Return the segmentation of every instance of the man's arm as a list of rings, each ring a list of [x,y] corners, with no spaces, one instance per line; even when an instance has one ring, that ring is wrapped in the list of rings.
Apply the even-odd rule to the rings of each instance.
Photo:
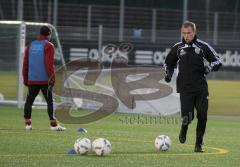
[[[49,83],[52,85],[54,85],[55,81],[54,65],[54,46],[53,44],[49,42],[49,44],[48,42],[45,46],[45,63],[47,72],[49,76],[49,80],[50,78]]]
[[[30,46],[28,46],[25,50],[23,62],[23,65],[22,72],[24,85],[27,86],[28,84],[28,66],[29,62],[28,64],[29,54],[29,50]]]
[[[209,63],[209,65],[205,67],[205,74],[207,74],[212,71],[218,71],[219,69],[222,65],[219,55],[216,52],[210,45],[206,44],[205,53],[205,57],[206,59]]]
[[[176,66],[178,60],[177,53],[177,49],[176,45],[173,47],[172,48],[168,54],[165,61],[165,69],[166,73],[165,80],[166,82],[170,82],[174,71],[174,69]]]

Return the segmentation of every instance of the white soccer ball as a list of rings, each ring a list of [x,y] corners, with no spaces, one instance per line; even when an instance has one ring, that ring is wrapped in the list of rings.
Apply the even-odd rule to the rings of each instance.
[[[158,150],[165,151],[169,150],[169,149],[171,146],[171,140],[168,136],[164,135],[158,135],[160,136],[156,137],[155,142],[155,146]]]
[[[107,139],[101,138],[97,138],[99,139],[94,140],[92,144],[93,149],[96,154],[100,156],[101,156],[105,155],[110,154],[111,150],[111,144]]]
[[[87,138],[80,138],[76,140],[74,144],[74,149],[76,153],[82,155],[82,154],[86,154],[91,151],[92,147],[91,140]]]

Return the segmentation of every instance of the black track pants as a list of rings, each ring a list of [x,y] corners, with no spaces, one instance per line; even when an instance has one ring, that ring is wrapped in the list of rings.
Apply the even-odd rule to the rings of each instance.
[[[195,92],[180,93],[181,110],[182,124],[187,126],[194,118],[194,108],[196,109],[197,113],[197,119],[198,119],[196,131],[196,144],[202,144],[203,140],[203,137],[205,132],[207,120],[208,102],[208,91],[207,89]]]
[[[53,110],[53,103],[52,92],[48,90],[48,85],[29,85],[28,88],[28,92],[25,105],[24,108],[24,118],[27,119],[31,119],[32,107],[34,101],[40,90],[41,90],[47,103],[47,107],[48,115],[50,120],[55,120],[55,118]]]

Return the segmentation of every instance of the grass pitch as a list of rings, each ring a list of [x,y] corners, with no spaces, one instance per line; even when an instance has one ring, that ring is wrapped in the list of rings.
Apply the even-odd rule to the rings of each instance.
[[[209,114],[216,115],[217,115],[240,116],[240,105],[239,101],[240,97],[240,81],[232,81],[212,80],[208,80],[210,98],[209,109]],[[5,97],[5,99],[10,100],[16,100],[17,98],[17,74],[13,72],[0,72],[0,93],[2,93]],[[24,88],[24,95],[25,97],[27,93],[27,89],[25,86]]]
[[[0,106],[0,166],[5,167],[18,166],[16,167],[49,166],[60,166],[64,167],[73,166],[142,166],[175,166],[215,166],[219,167],[228,166],[239,166],[240,161],[239,152],[240,144],[239,140],[240,136],[240,118],[216,118],[210,117],[208,120],[207,132],[205,138],[205,153],[193,153],[193,145],[195,141],[195,135],[196,119],[190,126],[186,144],[179,144],[178,139],[178,135],[180,124],[178,116],[173,117],[169,117],[158,123],[153,123],[146,121],[138,121],[139,115],[114,113],[108,117],[92,123],[84,125],[76,125],[65,124],[68,130],[64,132],[54,132],[49,130],[49,124],[46,110],[38,110],[34,109],[32,114],[33,126],[33,131],[24,131],[23,111],[12,107],[6,107]],[[110,155],[103,157],[99,157],[92,153],[86,156],[74,155],[67,154],[68,150],[72,150],[75,140],[80,137],[86,137],[92,140],[101,137],[108,139],[112,144],[112,151]],[[157,151],[154,147],[154,139],[161,134],[168,135],[171,139],[173,144],[170,150],[165,152]],[[89,132],[85,134],[78,133],[76,129],[83,126]],[[141,116],[142,120],[147,120],[147,116]],[[175,120],[173,121],[163,121],[165,120]]]
[[[207,131],[205,137],[205,153],[201,154],[193,152],[195,137],[196,119],[190,126],[186,144],[179,144],[178,140],[178,136],[180,124],[179,116],[156,118],[162,121],[154,122],[149,121],[150,116],[145,116],[134,114],[125,114],[115,113],[104,119],[85,125],[64,125],[69,129],[64,132],[53,132],[49,130],[49,124],[46,110],[38,110],[34,109],[32,114],[33,124],[33,131],[24,131],[23,111],[12,107],[8,107],[0,106],[0,167],[9,167],[14,166],[18,167],[47,166],[61,166],[65,167],[84,166],[157,166],[171,166],[175,167],[180,166],[215,166],[219,167],[224,166],[239,166],[240,162],[239,150],[240,146],[239,137],[240,139],[240,105],[239,101],[240,97],[240,81],[215,81],[209,80],[210,101],[209,108],[209,114],[216,115],[225,115],[236,116],[231,118],[223,117],[209,117],[208,122]],[[86,137],[93,140],[99,137],[103,137],[109,140],[112,144],[112,153],[105,157],[99,157],[92,153],[86,156],[72,155],[67,154],[68,150],[72,150],[75,140],[80,137]],[[4,94],[7,99],[16,99],[17,95],[17,79],[15,73],[0,73],[1,78],[0,85],[0,91]],[[170,150],[165,152],[159,152],[154,147],[154,139],[161,134],[168,135],[171,139],[173,144]],[[81,127],[88,129],[88,134],[82,134],[76,131]]]

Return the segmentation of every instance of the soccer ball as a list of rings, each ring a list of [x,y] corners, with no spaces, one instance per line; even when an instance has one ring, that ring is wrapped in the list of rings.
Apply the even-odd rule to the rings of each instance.
[[[74,149],[76,153],[82,155],[82,154],[86,154],[91,151],[92,146],[91,144],[91,140],[87,138],[80,138],[76,140],[74,144]]]
[[[93,149],[97,155],[101,156],[109,154],[111,151],[111,143],[107,140],[103,138],[99,138],[95,140],[94,140],[92,144]]]
[[[155,147],[159,150],[163,151],[167,151],[171,146],[171,140],[168,136],[164,135],[158,135],[160,136],[156,137],[155,142]]]

